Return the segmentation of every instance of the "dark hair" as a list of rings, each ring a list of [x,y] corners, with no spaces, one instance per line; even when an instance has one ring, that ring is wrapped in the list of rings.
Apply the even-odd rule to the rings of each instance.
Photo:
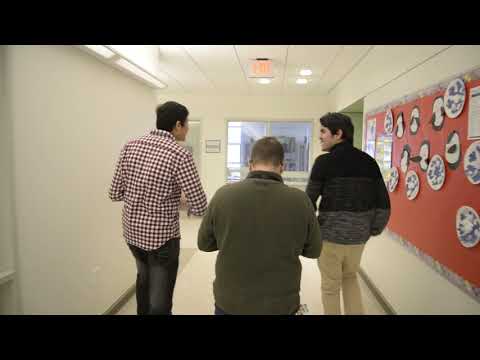
[[[186,107],[183,105],[173,101],[169,101],[159,105],[156,109],[156,114],[157,118],[156,121],[156,125],[157,129],[171,132],[174,128],[177,121],[180,121],[181,125],[184,126],[189,113]]]
[[[267,164],[271,164],[274,166],[278,166],[283,164],[284,156],[284,150],[282,144],[274,137],[263,137],[254,143],[251,153],[250,160],[252,164],[260,163]]]
[[[354,129],[351,118],[345,114],[339,113],[330,113],[330,112],[320,117],[320,124],[329,129],[332,134],[333,135],[337,134],[338,130],[342,130],[342,139],[344,139],[349,143],[353,144]]]

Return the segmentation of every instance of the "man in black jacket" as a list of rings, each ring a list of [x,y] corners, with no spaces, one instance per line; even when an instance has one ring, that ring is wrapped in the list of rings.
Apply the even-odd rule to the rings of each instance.
[[[321,197],[318,216],[323,244],[323,250],[318,262],[322,278],[322,298],[325,314],[340,314],[340,289],[342,289],[345,314],[364,314],[363,306],[357,276],[364,247],[369,237],[379,235],[385,227],[390,217],[390,200],[380,170],[375,160],[367,154],[353,147],[354,129],[350,117],[339,113],[329,113],[320,118],[320,139],[323,151],[328,151],[329,153],[318,156],[313,166],[306,191],[316,209],[317,198]]]

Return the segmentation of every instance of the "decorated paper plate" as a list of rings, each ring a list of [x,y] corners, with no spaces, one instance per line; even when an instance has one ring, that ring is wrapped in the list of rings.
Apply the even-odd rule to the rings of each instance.
[[[411,151],[410,147],[407,143],[403,148],[402,150],[400,163],[400,167],[401,171],[405,174],[407,172],[409,164],[410,159],[410,155]]]
[[[391,109],[388,109],[386,113],[385,119],[384,122],[385,133],[389,135],[392,134],[394,125],[393,122],[393,115]]]
[[[436,98],[433,104],[432,114],[432,125],[435,130],[441,130],[443,126],[445,114],[444,103],[444,98],[441,96]]]
[[[468,148],[465,154],[464,159],[464,171],[469,181],[473,184],[480,184],[480,139],[479,141],[473,142]]]
[[[410,160],[411,161],[418,163],[422,171],[427,171],[428,166],[429,162],[430,144],[429,140],[424,140],[421,145],[419,151],[419,155],[411,157]]]
[[[403,116],[403,112],[400,112],[397,117],[396,122],[396,131],[395,133],[397,138],[402,138],[404,133],[405,127]]]
[[[433,156],[429,163],[427,171],[427,181],[431,188],[436,191],[440,190],[443,185],[445,180],[446,172],[445,166],[443,160],[441,156],[437,154]]]
[[[418,131],[420,127],[420,111],[419,107],[415,106],[412,110],[410,117],[410,127],[409,125],[410,133],[413,135],[415,135]]]
[[[480,242],[480,220],[476,210],[468,206],[463,206],[458,209],[456,217],[456,228],[457,236],[461,243],[465,247],[470,248],[476,245]]]
[[[459,165],[461,161],[461,149],[460,138],[458,132],[454,131],[448,135],[447,142],[445,146],[445,159],[450,169],[455,170]]]
[[[389,173],[387,183],[387,188],[389,192],[393,192],[396,188],[398,183],[399,177],[399,173],[397,168],[396,167],[392,167]]]
[[[451,81],[446,90],[444,96],[444,104],[446,115],[450,118],[455,118],[459,116],[463,110],[466,98],[466,90],[464,82],[460,77]]]
[[[409,200],[412,200],[416,198],[419,192],[420,184],[419,178],[415,171],[411,170],[407,173],[405,181],[406,187],[406,195]]]

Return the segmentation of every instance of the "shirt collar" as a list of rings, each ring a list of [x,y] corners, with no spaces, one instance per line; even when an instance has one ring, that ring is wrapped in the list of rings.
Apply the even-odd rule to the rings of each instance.
[[[151,129],[150,135],[155,135],[172,139],[173,140],[175,140],[175,137],[169,132],[164,130],[154,129],[152,131]]]
[[[283,179],[282,179],[281,175],[278,174],[274,172],[264,171],[250,171],[247,177],[247,179],[259,179],[272,180],[277,181],[283,183]]]

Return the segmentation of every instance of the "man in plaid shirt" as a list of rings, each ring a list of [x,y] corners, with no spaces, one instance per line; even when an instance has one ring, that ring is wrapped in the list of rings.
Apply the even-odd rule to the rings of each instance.
[[[137,267],[136,293],[138,314],[171,314],[173,293],[177,276],[179,252],[180,231],[179,224],[179,210],[181,191],[185,194],[190,213],[201,217],[206,210],[207,202],[191,153],[176,142],[185,140],[188,130],[188,111],[186,107],[178,103],[170,101],[156,108],[156,128],[148,134],[127,143],[122,149],[109,192],[109,196],[112,201],[124,201],[122,219],[124,237],[135,258]]]

